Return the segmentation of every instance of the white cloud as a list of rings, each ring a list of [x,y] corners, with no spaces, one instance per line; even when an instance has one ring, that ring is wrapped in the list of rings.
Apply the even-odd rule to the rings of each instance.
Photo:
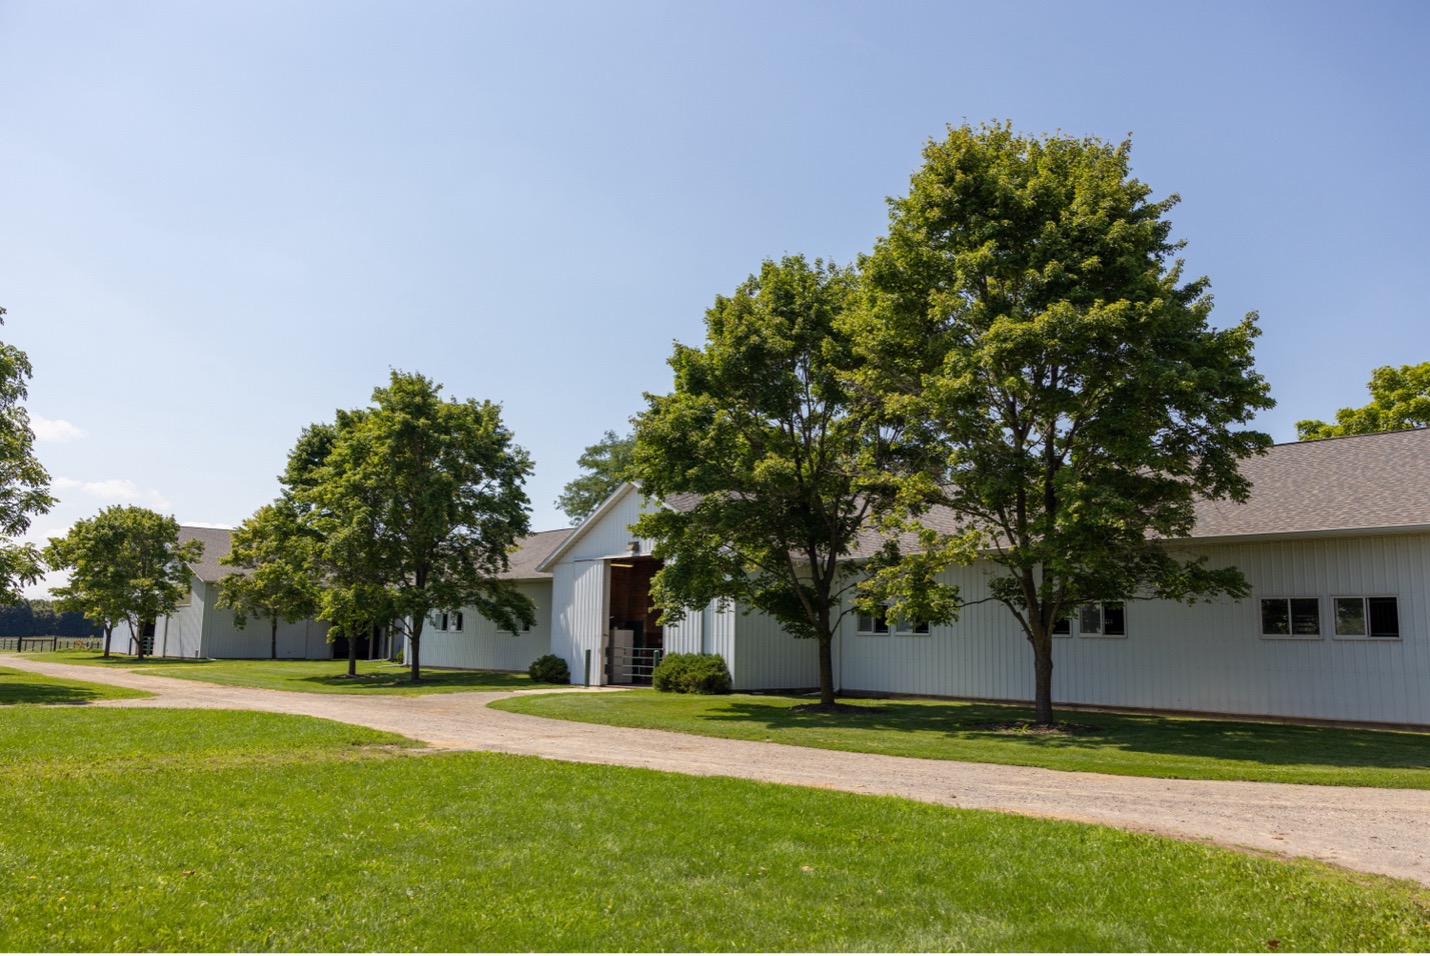
[[[59,476],[51,483],[55,492],[76,491],[88,497],[115,504],[145,504],[161,510],[168,510],[173,504],[156,489],[144,489],[128,479],[108,479],[96,481],[84,481]]]
[[[55,443],[66,443],[87,437],[87,433],[82,429],[66,420],[60,419],[49,419],[39,415],[31,414],[29,419],[37,441]]]

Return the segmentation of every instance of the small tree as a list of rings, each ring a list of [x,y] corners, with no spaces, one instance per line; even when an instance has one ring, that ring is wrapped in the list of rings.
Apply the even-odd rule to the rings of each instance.
[[[296,510],[288,499],[280,499],[275,503],[264,506],[232,532],[230,553],[221,559],[221,563],[243,570],[223,576],[220,582],[218,606],[232,608],[236,626],[244,629],[250,616],[265,620],[270,624],[270,659],[277,659],[277,635],[280,619],[292,623],[316,615],[319,603],[318,590],[312,575],[311,538],[302,533]]]
[[[529,459],[502,424],[498,407],[488,402],[443,400],[439,387],[421,375],[393,372],[388,387],[375,389],[372,408],[340,414],[331,431],[310,430],[290,461],[290,483],[303,521],[319,541],[317,559],[326,572],[321,614],[339,624],[363,619],[362,607],[378,604],[407,638],[412,681],[420,681],[420,639],[430,613],[471,607],[503,629],[516,630],[535,621],[531,601],[498,575],[509,567],[508,556],[518,538],[528,533],[527,499],[521,487],[531,468]]]
[[[0,604],[12,604],[22,600],[21,588],[40,579],[44,566],[39,549],[33,545],[11,541],[27,531],[34,516],[47,513],[56,501],[48,492],[49,476],[32,452],[34,437],[26,410],[21,403],[27,396],[27,381],[34,372],[25,353],[12,345],[0,342]],[[0,324],[3,324],[4,309],[0,307]]]
[[[1270,445],[1268,435],[1235,427],[1272,403],[1252,364],[1254,315],[1223,331],[1208,326],[1212,304],[1205,278],[1184,283],[1166,215],[1177,200],[1148,201],[1149,188],[1129,176],[1129,146],[1063,136],[1029,139],[1004,126],[960,127],[928,145],[907,197],[891,201],[890,228],[865,265],[869,304],[851,325],[867,364],[858,372],[865,394],[917,430],[942,459],[934,478],[909,476],[904,500],[946,506],[965,531],[980,536],[990,565],[990,594],[1014,615],[1034,653],[1036,722],[1052,723],[1052,629],[1081,602],[1245,594],[1249,586],[1236,568],[1208,569],[1202,559],[1181,559],[1157,540],[1189,536],[1197,498],[1245,500],[1249,487],[1238,462]],[[944,540],[949,554],[967,554],[964,541]],[[894,613],[906,603],[894,592]]]
[[[189,593],[192,573],[188,565],[201,559],[204,545],[198,540],[180,543],[178,521],[137,506],[112,506],[92,518],[78,521],[64,537],[51,539],[45,555],[52,570],[69,570],[69,584],[53,590],[61,607],[80,611],[105,629],[105,657],[109,656],[112,630],[121,620],[127,624],[140,660],[144,657],[142,626],[174,611]]]
[[[845,383],[853,362],[852,342],[838,321],[857,301],[853,271],[795,257],[766,263],[728,298],[720,296],[706,315],[706,348],[675,347],[675,390],[667,396],[647,396],[648,409],[637,419],[633,473],[647,496],[661,501],[684,495],[692,506],[645,514],[633,528],[637,535],[656,539],[656,554],[668,561],[654,579],[652,592],[667,622],[716,600],[738,602],[773,616],[789,634],[817,644],[821,707],[835,706],[831,646],[852,589],[886,563],[899,563],[898,545],[890,540],[875,561],[854,560],[861,533],[890,502],[895,486],[885,473],[901,452],[898,432],[881,428],[871,406],[859,406]],[[927,575],[910,594],[924,616],[943,621],[953,614],[956,591],[938,587]]]
[[[1342,408],[1336,414],[1336,424],[1330,424],[1317,420],[1304,420],[1296,423],[1298,438],[1303,441],[1407,429],[1430,426],[1430,362],[1423,362],[1417,365],[1387,366],[1375,368],[1368,384],[1372,402],[1358,408]]]
[[[618,436],[614,431],[607,430],[600,441],[586,448],[578,460],[578,465],[586,472],[566,484],[556,504],[577,526],[586,519],[630,477],[635,435]]]

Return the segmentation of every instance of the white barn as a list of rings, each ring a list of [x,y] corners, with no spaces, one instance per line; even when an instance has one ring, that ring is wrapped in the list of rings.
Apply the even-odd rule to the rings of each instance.
[[[217,607],[218,580],[235,570],[219,563],[230,552],[231,530],[181,525],[180,534],[182,541],[199,540],[205,545],[200,561],[191,564],[190,592],[185,602],[175,612],[154,622],[150,645],[145,651],[163,657],[250,659],[271,657],[271,627],[266,620],[249,618],[246,628],[237,628],[232,610]],[[335,646],[327,642],[329,624],[312,619],[291,623],[280,620],[277,636],[277,656],[282,659],[327,659],[336,656],[346,657],[346,646],[337,655]],[[116,650],[125,652],[120,629],[116,629]],[[127,653],[134,653],[131,639]]]
[[[1194,604],[1146,600],[1080,609],[1054,647],[1054,693],[1057,703],[1256,716],[1287,717],[1430,726],[1430,428],[1282,445],[1243,464],[1254,490],[1247,504],[1215,502],[1200,504],[1194,536],[1165,546],[1242,569],[1253,587],[1250,598]],[[643,681],[657,652],[712,652],[724,655],[738,690],[811,688],[818,684],[815,644],[788,637],[769,617],[712,606],[673,627],[659,627],[646,588],[658,564],[651,541],[633,540],[629,528],[644,508],[656,507],[627,484],[578,528],[531,536],[516,553],[511,574],[538,605],[540,624],[525,635],[500,634],[468,613],[460,631],[428,631],[422,652],[426,664],[519,669],[544,652],[565,658],[575,683],[619,684]],[[1033,689],[1032,651],[1006,608],[992,602],[968,607],[955,623],[891,633],[882,623],[847,615],[833,648],[836,684],[846,693],[906,694],[1009,701],[1030,701]],[[989,566],[977,564],[944,572],[970,602],[986,595]]]

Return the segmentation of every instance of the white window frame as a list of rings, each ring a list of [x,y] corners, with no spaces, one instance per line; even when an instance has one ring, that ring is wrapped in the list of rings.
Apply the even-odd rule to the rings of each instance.
[[[900,619],[891,627],[884,615],[873,616],[860,613],[856,615],[856,633],[860,636],[881,636],[923,637],[931,635],[931,626],[926,622],[908,622]]]
[[[1331,600],[1331,609],[1332,639],[1343,641],[1388,641],[1393,642],[1403,640],[1404,626],[1399,603],[1398,595],[1377,594],[1352,595],[1332,595]],[[1395,602],[1397,629],[1397,633],[1393,635],[1374,635],[1370,633],[1370,611],[1369,604],[1370,600],[1389,600]],[[1363,629],[1362,633],[1343,633],[1338,604],[1343,601],[1360,601]]]
[[[1320,596],[1302,595],[1269,595],[1259,597],[1256,605],[1257,625],[1262,640],[1317,641],[1325,639],[1325,615]],[[1317,611],[1317,632],[1313,634],[1295,632],[1294,617],[1291,608],[1291,601],[1315,601]],[[1272,601],[1285,602],[1286,608],[1288,633],[1283,634],[1265,632],[1265,604]]]

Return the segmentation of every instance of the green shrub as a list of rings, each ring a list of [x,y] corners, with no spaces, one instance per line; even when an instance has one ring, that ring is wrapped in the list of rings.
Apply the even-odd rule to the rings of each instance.
[[[570,684],[570,676],[568,666],[564,659],[552,654],[548,654],[534,660],[528,669],[528,676],[534,681],[557,684]]]
[[[652,673],[652,683],[655,690],[665,692],[704,694],[725,694],[731,691],[732,680],[722,656],[717,654],[675,654],[666,655]]]

